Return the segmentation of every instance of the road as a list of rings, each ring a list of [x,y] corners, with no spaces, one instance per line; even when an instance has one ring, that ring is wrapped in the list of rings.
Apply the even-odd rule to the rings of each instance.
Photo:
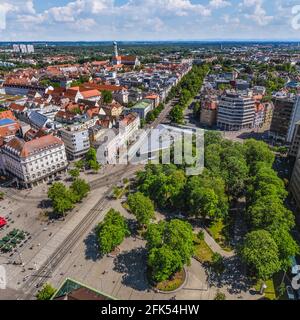
[[[167,119],[167,117],[175,104],[176,100],[174,99],[167,104],[158,117],[154,122],[147,126],[147,127],[156,128],[159,124],[164,123]]]
[[[23,285],[21,289],[23,293],[17,298],[20,300],[24,300],[33,299],[40,288],[59,266],[64,259],[72,250],[89,229],[93,225],[102,221],[105,217],[104,210],[109,202],[109,196],[111,193],[114,185],[123,179],[133,176],[137,171],[141,170],[141,166],[133,165],[129,165],[111,175],[107,175],[91,182],[91,189],[94,190],[100,187],[108,186],[108,189],[96,204],[78,224],[62,243],[58,246],[44,263],[35,273],[28,277],[27,281]],[[170,101],[166,106],[159,116],[150,126],[154,128],[164,121],[165,121],[172,108],[174,101]],[[17,195],[10,191],[9,196],[14,197]],[[26,198],[30,201],[29,197]]]
[[[95,205],[88,213],[77,225],[74,229],[59,246],[55,249],[53,253],[39,269],[32,275],[27,280],[22,287],[23,294],[18,298],[26,300],[34,297],[38,289],[45,283],[45,279],[48,279],[68,253],[72,251],[72,249],[75,245],[82,237],[90,227],[92,225],[102,221],[104,218],[104,211],[103,211],[109,202],[109,197],[112,191],[114,185],[124,178],[129,178],[142,168],[139,166],[131,166],[129,165],[118,174],[113,176],[113,178],[106,181],[107,185],[109,185],[108,189]]]

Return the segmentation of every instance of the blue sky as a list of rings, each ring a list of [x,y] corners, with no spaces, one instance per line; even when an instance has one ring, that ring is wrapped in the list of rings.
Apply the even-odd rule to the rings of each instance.
[[[67,40],[71,41],[82,40],[88,41],[117,40],[211,40],[252,39],[263,40],[267,39],[276,40],[300,40],[300,14],[298,19],[295,13],[300,12],[300,0],[160,0],[0,0],[0,41],[10,41]],[[292,14],[292,8],[298,5],[295,10]]]

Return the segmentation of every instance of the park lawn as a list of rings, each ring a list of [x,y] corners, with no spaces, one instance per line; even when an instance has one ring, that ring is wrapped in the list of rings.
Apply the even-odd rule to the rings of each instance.
[[[205,241],[206,240],[197,240],[197,242],[195,242],[195,253],[194,255],[196,259],[202,263],[209,262],[209,263],[212,262],[213,253],[215,253],[212,250]]]
[[[274,282],[273,279],[270,279],[265,282],[267,286],[267,288],[264,295],[266,299],[271,300],[276,300],[277,298],[275,290]],[[255,290],[258,292],[260,292],[261,287],[262,283],[262,280],[259,280],[255,286]]]
[[[178,272],[172,276],[173,277],[169,280],[163,281],[157,284],[156,287],[158,290],[163,291],[170,292],[168,291],[173,291],[177,289],[184,283],[186,275],[184,270],[183,270],[179,272]]]
[[[211,224],[207,229],[209,233],[213,238],[221,247],[224,250],[231,253],[232,249],[226,240],[225,231],[226,226],[221,218]]]

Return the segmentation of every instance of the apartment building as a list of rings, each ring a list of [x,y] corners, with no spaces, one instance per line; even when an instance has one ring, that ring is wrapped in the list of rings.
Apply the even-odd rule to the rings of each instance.
[[[255,114],[255,101],[251,97],[247,96],[242,96],[237,93],[233,91],[227,91],[225,95],[222,96],[219,102],[217,122],[218,128],[229,131],[237,131],[248,128],[252,128],[254,120]]]
[[[296,162],[295,163],[293,172],[290,184],[290,190],[295,200],[298,207],[299,209],[300,207],[300,152],[299,152],[296,158]]]
[[[153,101],[148,99],[143,99],[143,100],[134,105],[133,107],[127,110],[127,113],[136,113],[139,115],[140,119],[145,119],[148,113],[153,110]]]
[[[295,103],[296,101],[294,97],[285,97],[281,98],[273,98],[274,110],[270,130],[269,136],[275,141],[283,143],[291,143],[293,135],[292,131],[294,130],[294,126],[296,122],[298,112],[296,112],[295,107],[299,108],[300,104],[299,103]]]
[[[85,155],[88,151],[90,147],[89,133],[88,128],[84,128],[81,126],[69,126],[69,127],[59,130],[60,135],[63,142],[64,142],[68,158],[73,160],[76,159],[80,158]]]
[[[289,156],[296,158],[300,150],[300,121],[298,121],[295,126],[294,134],[291,145],[289,151]]]
[[[201,109],[200,116],[200,121],[201,125],[207,126],[211,127],[215,125],[217,121],[217,102],[216,100],[212,100],[210,101],[206,101],[203,105]]]
[[[29,188],[36,185],[42,181],[46,181],[51,177],[55,176],[59,172],[65,170],[68,164],[64,144],[60,139],[51,135],[47,135],[27,142],[16,137],[12,139],[5,145],[1,148],[2,168],[3,174],[15,177],[20,185],[26,188]]]
[[[265,102],[267,103],[263,103],[264,107],[264,125],[266,128],[270,127],[270,126],[272,122],[273,114],[274,110],[274,106],[272,102]]]

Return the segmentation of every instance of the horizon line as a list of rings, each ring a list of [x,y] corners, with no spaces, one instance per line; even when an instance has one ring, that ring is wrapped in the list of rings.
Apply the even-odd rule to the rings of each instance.
[[[177,42],[175,43],[184,42],[300,42],[300,39],[201,39],[203,40],[198,39],[192,40],[194,39],[189,39],[185,40],[183,39],[180,39],[176,40],[10,40],[4,41],[6,40],[0,40],[0,43],[8,43],[25,42],[45,43],[49,42],[56,43],[61,43],[65,42],[74,43],[78,42],[85,43],[107,43],[116,41],[122,43],[126,42],[133,43],[141,43],[146,42],[150,43],[167,42]]]

